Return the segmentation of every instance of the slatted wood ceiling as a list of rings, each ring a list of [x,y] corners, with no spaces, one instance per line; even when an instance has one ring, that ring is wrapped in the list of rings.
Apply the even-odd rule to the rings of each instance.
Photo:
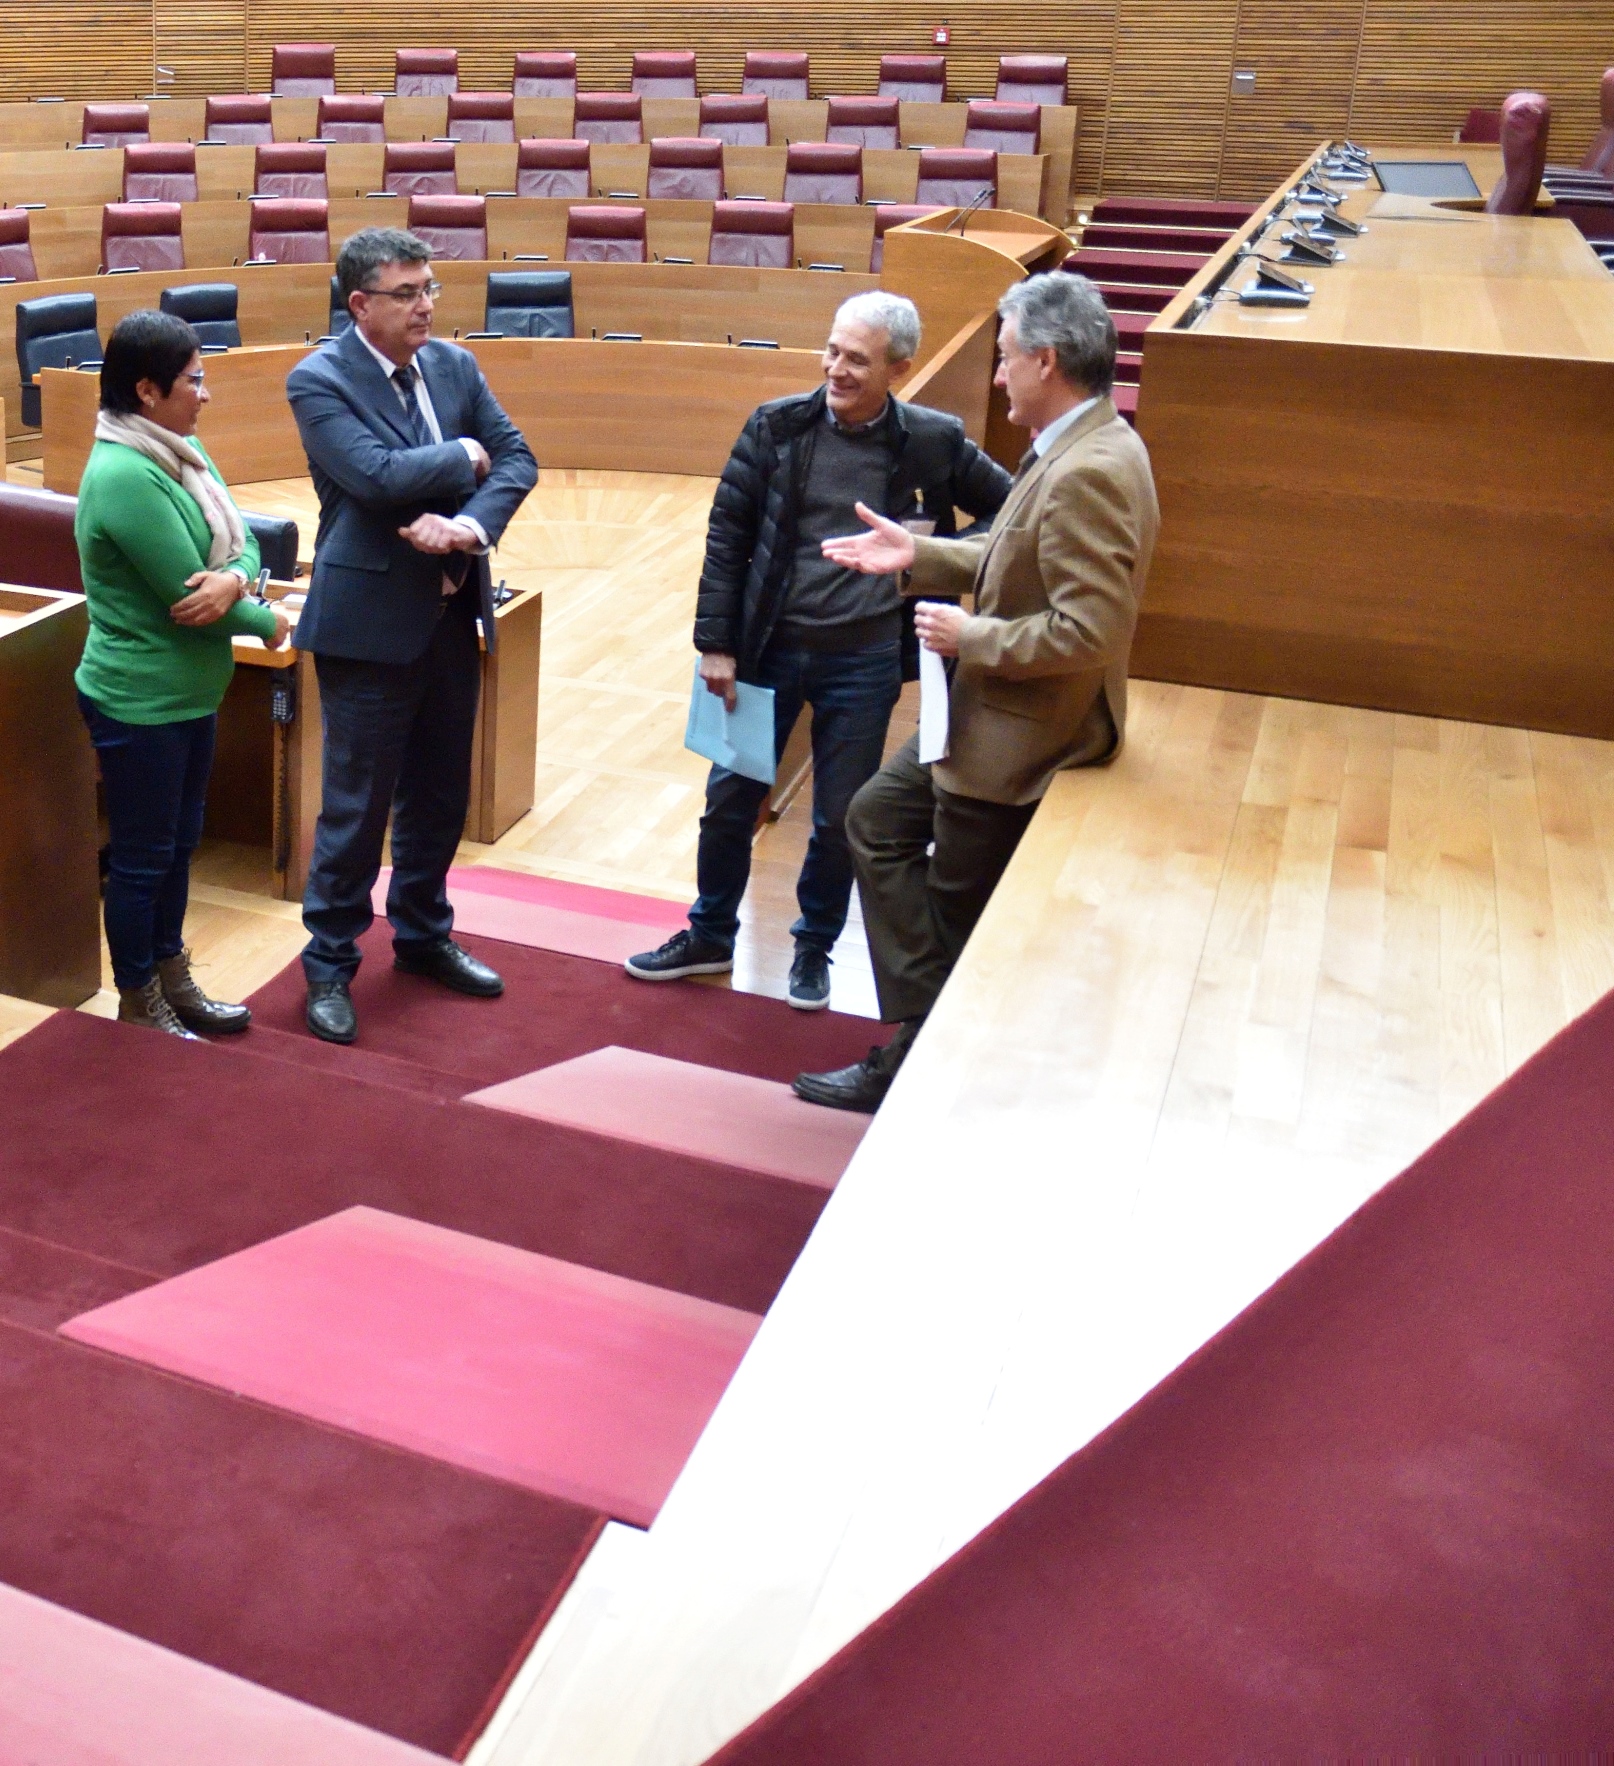
[[[76,99],[133,97],[153,90],[153,0],[17,0],[3,9],[3,46],[0,50],[0,100],[13,101],[48,95]]]
[[[1595,0],[965,0],[958,6],[895,0],[879,9],[842,1],[771,21],[714,0],[683,0],[654,8],[644,0],[559,0],[538,13],[514,0],[485,0],[460,38],[463,85],[507,89],[513,52],[519,48],[576,47],[585,88],[624,88],[634,47],[695,47],[704,91],[736,90],[746,48],[806,48],[817,93],[872,91],[880,52],[928,50],[933,24],[950,24],[950,89],[956,97],[990,94],[999,52],[1053,52],[1070,56],[1072,98],[1080,110],[1076,189],[1243,198],[1262,195],[1323,136],[1343,130],[1385,142],[1446,140],[1472,104],[1497,105],[1508,90],[1537,85],[1553,100],[1552,158],[1576,161],[1595,128],[1597,79],[1614,57],[1614,3]],[[343,90],[388,87],[398,43],[452,44],[459,32],[436,16],[361,11],[331,0],[32,0],[10,8],[8,46],[0,61],[0,96],[129,97],[151,89],[153,58],[176,69],[175,95],[268,88],[271,45],[281,39],[335,40]],[[1255,95],[1229,96],[1234,66],[1256,69]]]

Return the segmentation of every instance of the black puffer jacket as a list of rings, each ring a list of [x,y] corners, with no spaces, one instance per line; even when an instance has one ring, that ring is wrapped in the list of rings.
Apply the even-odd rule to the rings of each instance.
[[[796,519],[816,437],[825,421],[826,389],[795,395],[761,405],[746,424],[725,467],[711,511],[694,628],[695,649],[735,655],[740,680],[754,680],[757,664],[781,613],[796,547]],[[922,492],[924,517],[935,521],[938,536],[955,534],[954,505],[987,522],[1007,499],[1011,477],[967,438],[959,418],[892,398],[887,409],[892,465],[884,512],[897,521],[917,516]],[[911,602],[904,609],[904,678],[918,675]]]

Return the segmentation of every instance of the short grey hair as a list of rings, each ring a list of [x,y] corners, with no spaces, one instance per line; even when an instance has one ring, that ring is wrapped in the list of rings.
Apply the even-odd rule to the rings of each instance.
[[[336,270],[342,303],[345,309],[352,293],[369,288],[378,271],[389,263],[417,264],[430,262],[433,254],[427,243],[409,231],[393,228],[372,227],[355,232],[342,246],[336,261]]]
[[[1117,340],[1115,327],[1098,287],[1083,275],[1055,270],[1031,277],[1011,287],[999,301],[998,312],[1002,320],[1014,319],[1020,348],[1030,351],[1053,347],[1062,377],[1096,396],[1108,395],[1113,385]]]
[[[839,306],[834,317],[835,324],[845,320],[861,323],[874,330],[884,332],[887,338],[887,359],[892,362],[911,359],[918,353],[921,337],[921,321],[915,304],[907,298],[880,290],[871,290],[850,297]]]

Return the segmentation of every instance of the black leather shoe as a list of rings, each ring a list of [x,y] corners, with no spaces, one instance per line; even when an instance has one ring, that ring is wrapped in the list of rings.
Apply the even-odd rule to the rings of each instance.
[[[394,948],[395,967],[402,972],[430,978],[451,989],[475,997],[489,998],[501,996],[505,986],[501,976],[450,939],[445,939],[436,944],[420,947]]]
[[[900,1023],[889,1045],[872,1048],[864,1060],[845,1068],[824,1073],[797,1075],[792,1088],[796,1095],[807,1101],[828,1107],[873,1114],[884,1099],[917,1033],[921,1020],[908,1020]]]
[[[338,1044],[351,1044],[356,1040],[357,1020],[347,981],[343,979],[309,983],[307,995],[306,1022],[310,1031],[319,1039]]]

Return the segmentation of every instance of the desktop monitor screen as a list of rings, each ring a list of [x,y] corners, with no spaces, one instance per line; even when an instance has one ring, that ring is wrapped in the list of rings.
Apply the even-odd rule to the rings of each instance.
[[[1466,164],[1461,161],[1393,161],[1375,160],[1373,168],[1383,191],[1387,193],[1432,199],[1445,198],[1478,198],[1481,192]]]

